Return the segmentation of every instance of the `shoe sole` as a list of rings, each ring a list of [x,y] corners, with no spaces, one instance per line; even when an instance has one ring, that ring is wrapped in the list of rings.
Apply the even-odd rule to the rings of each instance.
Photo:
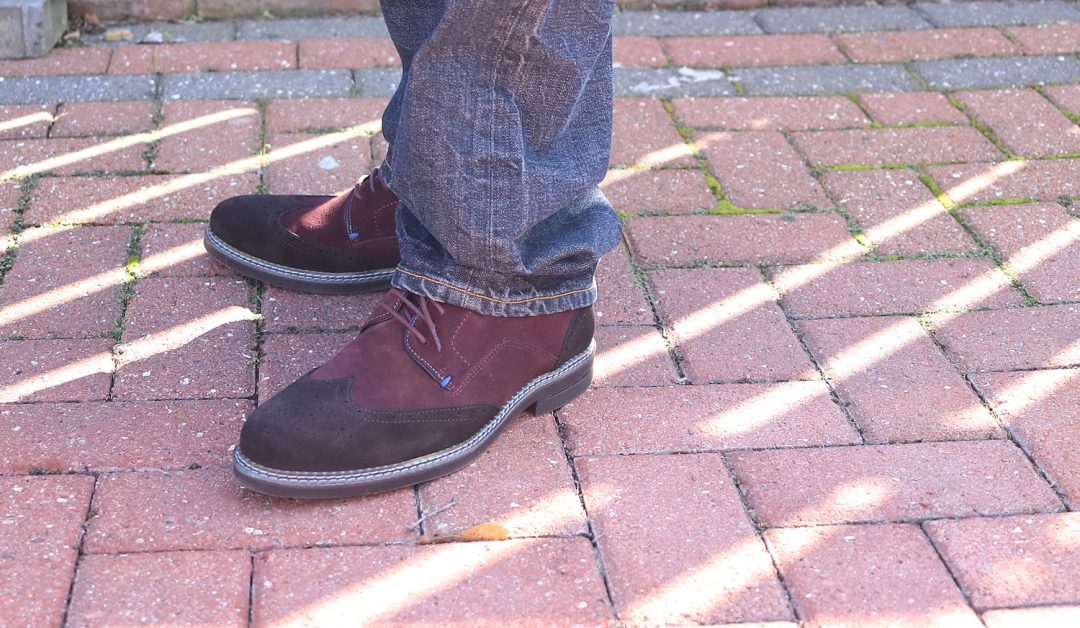
[[[490,445],[512,420],[527,410],[538,416],[550,413],[568,403],[586,391],[591,385],[595,340],[586,351],[579,354],[557,369],[535,378],[516,393],[484,427],[466,441],[437,452],[399,463],[372,468],[338,472],[292,472],[268,468],[251,461],[238,448],[234,453],[234,474],[244,487],[267,495],[291,498],[334,498],[373,494],[406,487],[447,475],[467,465],[475,459]]]
[[[310,271],[271,263],[243,252],[226,243],[208,227],[204,237],[204,246],[211,255],[231,269],[245,276],[260,280],[268,284],[298,291],[327,295],[354,294],[384,290],[389,288],[394,269],[385,269],[348,273],[341,273]]]

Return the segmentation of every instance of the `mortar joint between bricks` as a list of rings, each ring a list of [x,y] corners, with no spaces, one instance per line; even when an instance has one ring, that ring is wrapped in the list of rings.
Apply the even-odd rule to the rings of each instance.
[[[76,548],[75,564],[67,592],[60,626],[67,626],[73,600],[75,584],[82,561],[85,555],[84,546],[90,522],[97,514],[97,510],[95,506],[96,495],[100,478],[99,473],[86,473],[93,478],[86,510],[83,514],[83,519],[80,525],[80,531],[78,544]]]
[[[1001,138],[985,123],[978,119],[954,93],[946,93],[946,97],[953,106],[967,116],[971,122],[973,127],[989,141],[1010,160],[1017,160],[1021,158],[1011,151]]]

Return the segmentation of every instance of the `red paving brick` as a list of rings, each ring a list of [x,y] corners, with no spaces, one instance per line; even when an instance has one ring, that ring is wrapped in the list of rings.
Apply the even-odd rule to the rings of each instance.
[[[16,211],[19,207],[20,202],[22,195],[22,189],[21,182],[15,181],[0,184],[0,231],[6,235],[15,221]]]
[[[346,544],[400,541],[414,536],[407,527],[417,518],[411,490],[402,490],[359,499],[305,501],[270,498],[239,488],[229,469],[201,469],[193,471],[183,471],[107,474],[100,477],[94,503],[97,513],[91,520],[83,548],[87,553],[104,553],[201,549],[263,549],[321,544]]]
[[[293,100],[282,99],[270,101],[267,108],[267,129],[269,133],[292,132],[331,128],[338,129],[357,125],[374,123],[381,126],[381,118],[388,101],[384,98],[348,98],[346,99],[315,99]]]
[[[461,471],[422,485],[419,490],[423,512],[432,512],[453,502],[451,507],[425,520],[425,533],[429,535],[456,534],[483,522],[497,522],[505,526],[511,537],[563,535],[580,535],[586,530],[586,519],[553,417],[524,415],[517,419],[490,449]]]
[[[844,33],[835,35],[835,39],[853,61],[860,63],[887,63],[920,60],[932,60],[956,57],[975,57],[1016,54],[1016,46],[999,31],[992,28],[940,28],[926,30]]]
[[[922,128],[897,128],[808,132],[796,132],[792,136],[796,145],[814,166],[916,164],[942,162],[956,162],[997,159],[1003,157],[997,148],[976,130],[968,127],[926,127]]]
[[[1000,307],[1019,306],[1022,301],[1020,294],[1012,287],[1006,276],[986,258],[962,259],[899,260],[884,262],[856,262],[837,265],[812,265],[778,270],[774,279],[781,293],[785,310],[792,316],[804,318],[844,315],[901,314],[982,307]]]
[[[820,445],[854,444],[860,442],[858,434],[831,398],[824,382],[786,382],[775,384],[735,384],[592,390],[561,410],[560,417],[566,424],[569,442],[574,455],[589,455],[779,447],[802,447]]]
[[[33,469],[44,469],[55,472],[94,470],[165,468],[179,469],[194,465],[222,464],[228,461],[227,449],[235,443],[243,418],[253,408],[249,401],[219,400],[153,401],[0,405],[0,427],[8,435],[0,446],[0,470],[10,473],[26,473]]]
[[[56,110],[56,105],[50,104],[31,104],[29,105],[0,105],[0,140],[32,138],[45,138],[53,121],[53,115]]]
[[[584,538],[565,539],[532,539],[422,546],[323,548],[266,552],[255,558],[253,625],[259,627],[295,623],[316,626],[351,624],[425,625],[442,624],[496,626],[517,623],[536,625],[571,624],[585,626],[609,625],[612,620],[602,580],[596,569],[592,548]]]
[[[1021,446],[1026,450],[1073,507],[1080,503],[1080,452],[1074,447],[1062,445],[1062,435],[1076,434],[1080,428],[1080,369],[974,374],[970,379],[992,406]]]
[[[1070,23],[1058,23],[1056,24],[1044,24],[1036,26],[1023,26],[1011,27],[1007,31],[1025,54],[1034,55],[1045,55],[1068,54],[1080,52],[1080,24]]]
[[[397,51],[392,42],[385,38],[345,39],[302,40],[299,44],[299,67],[306,69],[354,68],[391,67],[400,67],[400,61]]]
[[[5,359],[0,368],[0,402],[82,401],[103,400],[108,396],[111,380],[111,348],[115,342],[110,339],[87,339],[83,340],[15,340],[0,343]],[[79,364],[86,364],[87,368],[79,368]]]
[[[617,211],[633,214],[684,214],[714,209],[716,201],[703,173],[698,170],[611,170],[601,185],[602,190]]]
[[[654,324],[654,316],[652,308],[646,300],[643,290],[638,284],[626,249],[620,244],[600,260],[596,275],[598,295],[594,308],[597,325],[633,324],[650,325]]]
[[[857,525],[770,530],[764,535],[800,615],[807,626],[864,626],[872,624],[918,628],[933,626],[982,626],[924,534],[914,525]]]
[[[292,331],[357,329],[364,323],[384,296],[380,293],[361,295],[335,295],[331,296],[306,294],[269,286],[261,299],[266,330],[272,332]]]
[[[9,77],[21,77],[63,75],[104,74],[109,64],[112,52],[109,48],[87,47],[66,48],[60,47],[53,50],[45,57],[19,60],[0,60],[0,76]]]
[[[1080,114],[1080,85],[1060,85],[1058,86],[1049,86],[1042,88],[1042,92],[1052,101],[1065,111],[1074,114]]]
[[[63,137],[101,136],[129,134],[148,131],[152,128],[157,106],[153,101],[133,101],[110,103],[65,103],[61,105],[49,134],[52,138]]]
[[[890,125],[900,125],[926,123],[949,123],[968,124],[968,118],[951,104],[945,95],[934,92],[904,92],[900,93],[872,93],[859,95],[859,100],[877,122]]]
[[[186,398],[247,397],[255,394],[255,328],[249,302],[251,288],[246,282],[225,278],[178,277],[174,278],[149,278],[139,281],[126,315],[123,342],[117,349],[122,363],[115,376],[114,397],[125,400]]]
[[[127,227],[81,227],[74,229],[45,229],[25,231],[13,268],[7,273],[0,294],[0,334],[30,337],[74,337],[105,334],[113,331],[120,312],[119,294],[120,286],[127,278],[123,269],[132,229]]]
[[[734,67],[790,65],[809,65],[825,63],[842,63],[847,60],[826,35],[818,34],[798,34],[794,35],[761,35],[710,37],[670,37],[662,40],[663,45],[676,65],[703,67]]]
[[[188,625],[247,626],[251,570],[251,560],[246,552],[232,551],[228,552],[181,552],[103,556],[89,555],[82,558],[72,593],[71,606],[66,624],[73,627],[110,625],[163,624]]]
[[[1080,606],[1051,606],[1029,608],[993,610],[983,613],[982,618],[987,628],[1024,628],[1032,626],[1039,626],[1045,628],[1069,628],[1080,623]]]
[[[713,454],[588,458],[579,461],[582,486],[619,618],[636,625],[703,624],[792,619],[792,614],[770,559],[743,507],[721,456]]]
[[[958,316],[943,316],[934,321],[935,334],[953,360],[967,372],[1074,366],[1080,364],[1080,344],[1075,330],[1080,329],[1080,305],[1058,305],[1004,310],[966,313]]]
[[[1018,275],[1023,285],[1041,302],[1080,300],[1080,279],[1076,271],[1080,266],[1080,222],[1058,204],[1036,203],[1027,205],[976,207],[960,210],[963,216],[982,238],[1001,253],[1005,261]]]
[[[1062,513],[1050,515],[1035,515],[955,521],[939,521],[927,523],[926,528],[974,607],[978,609],[1031,605],[1074,604],[1080,601],[1080,581],[1073,577],[1080,567],[1080,547],[1076,544],[1080,535],[1080,513]]]
[[[796,379],[816,376],[812,365],[774,299],[774,294],[756,271],[747,269],[673,269],[651,273],[650,280],[660,304],[660,313],[683,360],[683,366],[693,383]]]
[[[622,66],[635,67],[661,67],[668,63],[658,39],[652,37],[630,36],[614,37],[613,48],[613,62]]]
[[[156,170],[167,172],[204,172],[227,165],[231,171],[255,171],[253,159],[260,146],[260,115],[255,103],[235,101],[169,101],[164,104],[161,131],[165,136],[157,149],[153,164]]]
[[[849,99],[842,97],[730,97],[708,98],[677,98],[672,101],[677,114],[684,124],[693,127],[717,127],[730,130],[795,130],[830,129],[866,126],[870,122],[858,107]]]
[[[109,74],[140,73],[165,73],[211,71],[218,72],[237,71],[282,70],[295,68],[297,46],[294,41],[259,41],[207,42],[190,43],[160,44],[149,46],[124,46],[116,48],[113,60],[109,67]]]
[[[207,226],[203,223],[151,223],[146,226],[140,241],[142,252],[140,263],[140,273],[166,277],[199,276],[216,276],[232,274],[227,268],[210,257],[203,244],[203,239]]]
[[[766,263],[792,264],[833,257],[853,242],[843,217],[833,213],[792,213],[788,214],[765,214],[638,218],[628,221],[627,232],[640,263],[646,266],[683,266],[706,262],[736,265]]]
[[[256,174],[230,174],[221,176],[205,175],[149,175],[125,177],[60,177],[39,179],[36,183],[24,221],[30,224],[50,222],[77,223],[105,223],[156,221],[183,219],[207,219],[216,204],[227,197],[253,193],[260,182]]]
[[[1080,152],[1080,128],[1066,117],[1052,104],[1032,89],[1018,90],[1004,90],[959,92],[954,95],[975,118],[988,125],[1007,147],[1020,156],[1033,157]]]
[[[77,551],[73,549],[62,549],[54,557],[43,559],[22,559],[11,556],[0,556],[0,603],[4,607],[4,622],[13,626],[62,626],[66,610],[70,585],[75,573]]]
[[[906,255],[948,252],[957,253],[969,253],[977,247],[965,230],[947,212],[928,187],[923,184],[915,173],[907,169],[872,170],[824,173],[820,179],[821,183],[843,209],[851,215],[878,255]]]
[[[310,370],[324,363],[356,336],[355,332],[338,333],[278,334],[268,334],[263,341],[259,372],[258,393],[261,404]]]
[[[1061,510],[1060,501],[1016,446],[1007,441],[965,441],[731,453],[728,457],[749,504],[762,524],[769,527],[863,522],[904,521],[980,515],[998,515]]]
[[[147,141],[130,138],[61,138],[57,139],[33,139],[0,141],[0,178],[17,177],[23,178],[35,174],[71,175],[76,173],[125,172],[142,172],[146,166],[143,154],[147,146]]]
[[[777,208],[784,209],[802,206],[828,207],[832,205],[808,170],[803,160],[783,135],[775,131],[708,132],[695,135],[695,139],[720,182],[726,195],[736,206],[748,208]]]
[[[671,166],[691,166],[696,164],[688,146],[678,132],[672,120],[659,101],[651,98],[616,98],[614,102],[613,135],[610,161],[612,165],[621,165],[650,167]]]
[[[1080,196],[1080,183],[1075,176],[1080,164],[1080,159],[1055,159],[1049,160],[1011,161],[998,164],[965,164],[935,167],[930,167],[926,170],[952,201],[958,203],[985,202],[1004,199],[1031,198],[1041,200],[1054,201],[1061,197]]]
[[[268,138],[269,150],[265,179],[272,193],[279,194],[326,194],[333,195],[352,188],[358,180],[368,174],[372,166],[368,152],[370,145],[368,137],[341,135],[274,134]],[[295,156],[290,156],[294,150],[299,152]]]
[[[77,548],[83,533],[82,524],[88,510],[94,485],[94,478],[90,476],[56,476],[0,477],[0,520],[3,526],[0,536],[0,558],[49,559],[66,556],[63,550]]]
[[[656,328],[642,326],[603,326],[596,329],[595,336],[599,348],[593,368],[593,386],[655,386],[677,383],[678,376],[664,340]]]
[[[883,442],[1004,437],[1003,431],[960,374],[938,349],[915,319],[896,317],[802,321],[798,324],[803,340],[822,366],[841,399],[848,404],[851,415],[869,442]]]

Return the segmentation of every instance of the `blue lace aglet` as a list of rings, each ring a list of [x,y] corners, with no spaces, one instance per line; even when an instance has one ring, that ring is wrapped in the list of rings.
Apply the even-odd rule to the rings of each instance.
[[[441,381],[440,386],[442,389],[446,389],[450,384],[451,382],[452,376],[447,376]]]
[[[348,235],[348,239],[351,241],[356,239],[360,237],[360,233],[356,232],[350,232],[346,235]]]

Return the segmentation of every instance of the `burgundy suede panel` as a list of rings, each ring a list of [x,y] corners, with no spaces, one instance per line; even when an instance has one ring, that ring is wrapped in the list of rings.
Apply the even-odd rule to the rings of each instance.
[[[300,209],[284,214],[281,219],[283,227],[306,241],[318,243],[328,247],[352,253],[369,243],[394,239],[396,248],[396,231],[395,216],[397,197],[383,182],[377,168],[372,174],[349,191],[313,208]]]

